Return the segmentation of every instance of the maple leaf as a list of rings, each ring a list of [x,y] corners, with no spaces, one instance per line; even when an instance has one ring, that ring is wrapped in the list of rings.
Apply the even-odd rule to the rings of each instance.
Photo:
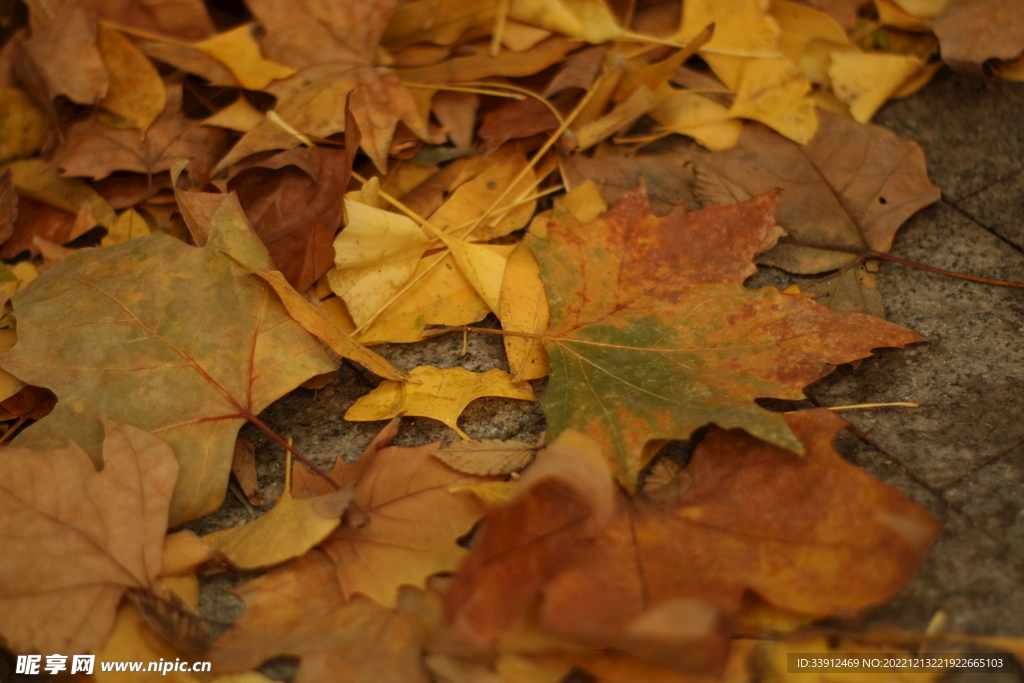
[[[219,129],[203,126],[199,122],[186,119],[181,112],[182,85],[166,85],[166,106],[150,127],[144,137],[138,130],[111,128],[100,121],[98,112],[83,121],[71,124],[65,133],[66,140],[54,157],[53,163],[63,169],[66,175],[103,178],[115,171],[133,171],[150,174],[168,170],[178,161],[188,158],[199,164],[210,166],[222,154],[227,142],[227,134]]]
[[[592,645],[612,647],[677,669],[715,671],[723,662],[744,591],[753,590],[773,605],[816,615],[848,615],[891,597],[911,577],[939,526],[934,519],[900,494],[844,461],[830,445],[846,422],[822,408],[784,417],[806,448],[804,457],[735,430],[713,429],[697,449],[687,469],[693,481],[677,503],[661,507],[577,482],[599,481],[606,471],[598,443],[573,436],[573,448],[539,453],[534,467],[546,467],[543,477],[527,473],[520,495],[510,504],[487,515],[479,538],[448,595],[446,610],[458,630],[489,641],[508,628],[537,594],[542,594],[538,625]],[[580,462],[586,462],[589,474],[580,477]]]
[[[4,368],[31,383],[51,388],[60,400],[57,410],[19,435],[17,443],[63,444],[70,436],[98,461],[99,423],[92,415],[136,425],[168,440],[182,466],[171,507],[171,525],[214,511],[224,498],[237,429],[272,402],[311,377],[334,370],[319,344],[291,319],[270,287],[241,269],[225,254],[256,251],[269,263],[265,250],[252,234],[223,221],[201,250],[164,235],[148,235],[112,248],[79,251],[14,296],[20,341],[0,362]]]
[[[858,124],[826,112],[819,112],[820,130],[807,146],[798,145],[758,124],[745,124],[739,142],[733,148],[713,153],[688,149],[631,160],[617,159],[590,160],[577,156],[566,161],[573,181],[594,177],[605,181],[601,194],[611,202],[633,187],[642,175],[647,181],[652,198],[664,203],[657,207],[663,211],[692,194],[700,205],[738,202],[776,187],[785,189],[774,217],[791,236],[757,260],[795,273],[813,274],[845,269],[821,287],[823,304],[847,303],[840,310],[859,310],[881,314],[881,305],[857,304],[857,299],[877,299],[877,292],[862,289],[855,279],[844,284],[855,291],[839,291],[839,280],[858,259],[858,250],[889,251],[896,231],[914,212],[938,200],[941,192],[927,177],[924,153],[918,145],[878,126]],[[803,246],[800,241],[824,246]]]
[[[746,290],[740,283],[756,270],[751,260],[774,223],[772,212],[780,197],[777,191],[737,204],[688,212],[681,206],[661,219],[652,215],[644,186],[629,192],[591,224],[583,224],[567,210],[558,211],[547,223],[548,238],[529,237],[539,263],[551,309],[550,329],[542,338],[551,358],[551,380],[542,401],[551,436],[573,426],[601,442],[615,455],[618,479],[629,488],[648,457],[642,450],[648,440],[685,438],[697,427],[712,422],[724,428],[740,427],[770,442],[797,450],[802,448],[779,414],[757,407],[755,397],[802,398],[802,389],[839,364],[869,356],[872,348],[903,345],[923,339],[911,331],[856,312],[840,316],[798,294],[783,294],[772,288]]]
[[[355,520],[351,515],[319,546],[336,563],[335,578],[346,599],[359,592],[386,606],[394,606],[400,585],[408,584],[422,588],[427,577],[435,573],[454,570],[467,551],[456,541],[470,531],[487,507],[470,492],[453,490],[492,481],[496,478],[463,474],[447,467],[430,454],[440,446],[437,442],[414,448],[384,447],[391,436],[385,436],[370,445],[361,460],[352,466],[339,459],[329,474],[338,483],[355,483],[353,503],[366,517]]]
[[[361,595],[349,600],[334,576],[335,567],[327,554],[314,550],[291,564],[248,583],[235,591],[246,603],[245,611],[236,623],[217,639],[205,655],[218,671],[243,671],[257,667],[266,660],[281,655],[297,656],[300,660],[294,683],[361,683],[368,680],[386,683],[426,683],[430,680],[420,659],[427,635],[425,628],[412,609],[390,610]],[[401,603],[415,603],[417,596],[411,591],[405,591]]]
[[[0,629],[7,645],[20,652],[82,652],[102,646],[113,625],[117,607],[125,588],[148,588],[161,569],[161,546],[167,524],[168,506],[179,469],[171,449],[163,440],[132,426],[103,420],[102,471],[97,472],[87,454],[76,444],[42,450],[8,447],[0,455],[0,530],[5,548],[0,558]]]

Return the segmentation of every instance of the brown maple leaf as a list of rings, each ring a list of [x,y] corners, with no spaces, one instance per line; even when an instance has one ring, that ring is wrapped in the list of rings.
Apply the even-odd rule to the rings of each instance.
[[[939,526],[933,518],[897,492],[844,461],[831,447],[831,440],[847,423],[827,410],[813,410],[784,417],[805,448],[803,457],[738,431],[713,430],[699,446],[687,468],[693,482],[676,503],[658,508],[640,499],[580,484],[607,476],[599,445],[575,438],[575,451],[541,451],[534,467],[547,466],[543,477],[528,473],[517,499],[487,515],[479,538],[447,597],[447,612],[457,628],[471,637],[490,641],[508,628],[540,594],[539,625],[588,644],[614,648],[682,670],[715,671],[722,665],[744,592],[751,589],[769,602],[789,610],[818,615],[851,615],[891,597],[912,575]],[[587,478],[577,472],[581,458],[591,463]]]
[[[179,467],[167,442],[129,425],[103,420],[103,469],[98,473],[88,455],[77,444],[41,450],[7,447],[0,454],[0,534],[4,539],[4,551],[0,555],[0,631],[8,646],[19,652],[82,652],[100,647],[110,631],[121,595],[128,588],[148,588],[161,569],[161,549],[168,518],[168,508]]]
[[[437,442],[414,448],[385,446],[393,436],[398,423],[394,421],[369,445],[358,463],[348,464],[339,458],[329,474],[336,482],[355,486],[353,502],[360,512],[348,515],[338,529],[320,545],[336,565],[335,580],[346,598],[362,593],[387,606],[395,605],[399,586],[406,584],[422,587],[427,577],[434,573],[453,570],[466,552],[456,541],[469,532],[485,510],[485,504],[471,493],[454,489],[491,481],[496,478],[463,474],[447,467],[430,454],[441,445]],[[296,495],[323,491],[323,484],[313,481],[296,463],[293,490]]]
[[[362,683],[366,681],[385,683],[426,683],[429,679],[420,659],[427,635],[426,629],[410,610],[403,610],[403,603],[415,602],[418,597],[413,590],[404,590],[397,610],[388,609],[361,595],[349,600],[336,579],[334,563],[324,552],[313,550],[284,568],[276,570],[241,587],[237,592],[247,605],[242,617],[216,641],[206,655],[218,671],[244,671],[258,666],[269,658],[281,655],[297,656],[300,660],[294,683]]]
[[[66,175],[101,179],[116,171],[130,171],[153,174],[168,170],[181,159],[192,159],[195,165],[212,166],[226,148],[227,134],[222,130],[185,118],[181,112],[182,88],[181,84],[168,84],[165,109],[144,134],[134,129],[114,129],[101,122],[99,112],[95,112],[86,120],[71,124],[65,132],[65,142],[54,156],[53,163],[64,170]]]

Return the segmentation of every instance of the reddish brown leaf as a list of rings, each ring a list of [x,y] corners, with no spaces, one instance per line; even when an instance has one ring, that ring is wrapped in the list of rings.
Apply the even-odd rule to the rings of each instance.
[[[82,652],[102,646],[113,624],[117,605],[125,588],[147,588],[160,571],[162,542],[167,523],[169,503],[179,468],[170,447],[162,440],[132,426],[104,420],[103,469],[97,473],[88,455],[74,442],[62,448],[36,450],[8,447],[0,455],[0,534],[4,539],[4,551],[0,556],[0,633],[8,646],[19,652]]]
[[[15,222],[18,215],[18,208],[19,200],[12,179],[12,173],[6,169],[0,176],[0,244],[5,243],[11,236],[15,229]]]
[[[334,265],[334,253],[331,241],[341,221],[343,194],[348,183],[350,170],[345,150],[313,148],[292,151],[290,156],[301,155],[308,166],[317,169],[313,176],[292,165],[276,170],[254,168],[243,171],[232,179],[228,188],[238,193],[239,199],[253,228],[267,247],[276,265],[298,292],[304,292]]]
[[[488,153],[492,152],[508,140],[528,137],[555,130],[560,123],[549,107],[534,98],[528,98],[521,101],[514,101],[489,112],[484,117],[478,132],[479,136],[486,143]]]
[[[587,643],[615,648],[674,668],[713,671],[723,665],[733,622],[746,589],[785,609],[821,615],[851,615],[891,597],[911,577],[939,526],[933,518],[901,495],[844,461],[831,447],[831,440],[847,423],[826,410],[815,410],[785,416],[806,449],[803,457],[738,431],[713,430],[698,448],[687,470],[694,482],[676,505],[658,508],[618,492],[613,519],[601,528],[578,516],[572,530],[553,511],[587,498],[567,472],[543,498],[547,506],[526,525],[509,511],[540,498],[535,486],[525,487],[517,500],[487,516],[480,539],[458,575],[447,602],[456,624],[478,637],[492,638],[520,614],[535,595],[541,593],[540,625]],[[566,537],[562,543],[548,543],[551,527],[557,525]],[[516,575],[516,591],[500,588],[502,575]]]
[[[39,237],[59,245],[67,244],[97,225],[89,203],[83,203],[77,216],[40,202],[25,198],[18,198],[17,218],[15,219],[13,233],[0,249],[0,256],[9,259],[14,258],[25,251],[29,251],[34,256],[40,252],[32,239]]]
[[[206,655],[218,671],[244,671],[258,666],[268,659],[282,655],[298,656],[300,660],[294,683],[426,683],[429,679],[421,661],[421,653],[427,636],[424,626],[408,611],[386,609],[363,595],[348,600],[335,578],[335,566],[326,554],[315,549],[286,567],[272,572],[241,587],[236,593],[246,602],[246,609],[241,618],[215,642]],[[407,589],[399,603],[414,601],[419,597]]]
[[[192,159],[194,164],[212,166],[223,153],[227,140],[226,132],[185,118],[181,112],[182,85],[167,85],[166,107],[145,134],[133,129],[115,129],[102,124],[97,112],[84,121],[72,124],[67,130],[65,143],[56,153],[53,163],[63,169],[66,175],[101,179],[118,170],[153,174],[168,170],[180,159]]]

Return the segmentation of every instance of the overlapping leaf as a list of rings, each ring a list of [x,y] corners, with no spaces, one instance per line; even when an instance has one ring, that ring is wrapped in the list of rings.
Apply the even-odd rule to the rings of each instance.
[[[169,447],[163,440],[129,425],[103,421],[102,470],[98,473],[88,455],[76,444],[42,450],[6,448],[0,456],[0,534],[4,539],[4,551],[0,556],[0,637],[16,651],[81,652],[101,646],[113,626],[117,607],[125,588],[147,588],[161,570],[161,547],[167,523],[168,507],[179,468]]]
[[[489,514],[477,543],[448,595],[448,613],[457,628],[468,635],[488,641],[508,629],[538,594],[542,596],[539,625],[589,644],[610,647],[682,670],[717,671],[726,657],[734,619],[745,590],[754,590],[775,606],[823,616],[855,613],[892,596],[913,573],[939,526],[932,517],[896,492],[846,462],[831,448],[831,441],[846,422],[823,409],[785,417],[805,449],[803,457],[738,431],[713,430],[701,444],[687,469],[693,481],[678,502],[662,507],[591,485],[606,473],[597,442],[575,438],[537,456],[536,472],[525,477],[521,493],[512,503]]]
[[[759,408],[753,400],[760,397],[801,398],[803,388],[838,364],[869,356],[872,348],[903,345],[922,339],[911,331],[856,312],[840,316],[798,294],[784,294],[772,288],[746,290],[740,283],[755,270],[752,260],[772,226],[779,193],[768,193],[742,203],[690,212],[680,207],[661,219],[652,215],[643,186],[627,193],[594,223],[584,224],[564,210],[547,222],[547,238],[531,237],[551,306],[551,326],[543,341],[551,358],[551,380],[543,400],[550,435],[573,426],[601,442],[616,456],[618,478],[629,487],[645,461],[644,444],[651,439],[686,438],[696,428],[711,421],[725,428],[740,427],[767,441],[800,451],[801,447],[780,415]]]
[[[133,424],[168,440],[182,465],[169,516],[173,525],[218,508],[226,488],[237,429],[272,402],[311,377],[334,369],[317,342],[290,318],[270,286],[252,277],[223,253],[244,249],[267,253],[252,233],[227,234],[235,225],[224,221],[202,250],[162,235],[151,235],[103,250],[77,252],[13,299],[19,326],[19,343],[3,357],[2,366],[29,382],[52,389],[60,400],[58,410],[20,435],[18,442],[57,445],[72,437],[98,461],[100,432],[96,416]]]

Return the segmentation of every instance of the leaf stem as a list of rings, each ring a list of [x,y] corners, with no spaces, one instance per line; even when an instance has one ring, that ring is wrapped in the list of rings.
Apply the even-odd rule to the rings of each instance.
[[[250,414],[245,417],[290,454],[328,482],[332,486],[336,489],[342,488],[328,473],[305,456],[277,434],[267,425],[254,415]]]
[[[806,241],[788,237],[779,240],[780,243],[836,251],[858,255],[861,262],[871,257],[938,274],[981,283],[1002,286],[1024,288],[1024,282],[991,279],[938,268],[921,263],[900,258],[890,254],[869,249]]]

